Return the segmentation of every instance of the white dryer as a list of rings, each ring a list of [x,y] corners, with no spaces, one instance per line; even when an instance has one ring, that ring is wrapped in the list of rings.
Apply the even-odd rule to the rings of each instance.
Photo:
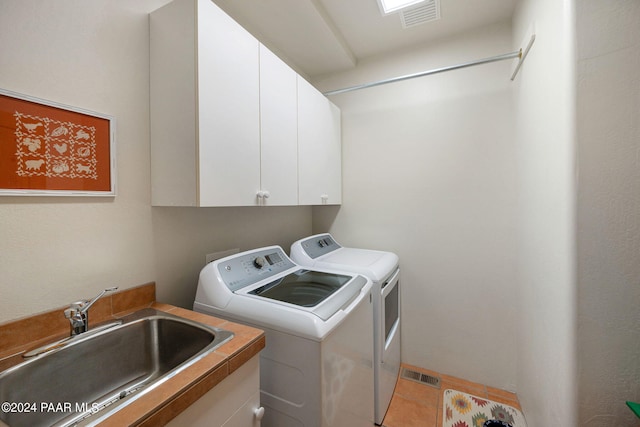
[[[373,342],[371,281],[362,275],[333,271],[329,269],[303,269],[288,258],[280,246],[271,246],[237,254],[209,263],[201,272],[193,309],[265,330],[266,348],[260,353],[260,378],[261,404],[265,409],[262,427],[269,427],[370,427],[373,422]]]
[[[291,258],[300,265],[312,268],[324,268],[361,274],[372,280],[373,286],[374,366],[374,393],[375,423],[381,425],[390,403],[396,383],[401,363],[400,318],[399,257],[394,253],[375,250],[341,247],[329,233],[311,236],[297,241],[291,246]]]

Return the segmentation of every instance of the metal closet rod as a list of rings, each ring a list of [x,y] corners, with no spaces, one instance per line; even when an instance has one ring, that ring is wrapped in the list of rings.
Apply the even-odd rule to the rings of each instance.
[[[334,95],[343,93],[382,85],[415,78],[435,74],[474,66],[484,64],[516,58],[520,58],[520,63],[523,59],[522,48],[520,50],[505,54],[495,56],[455,65],[406,75],[368,83],[353,86],[341,89],[334,90],[322,93],[326,96]],[[513,80],[517,71],[517,69],[511,79]]]

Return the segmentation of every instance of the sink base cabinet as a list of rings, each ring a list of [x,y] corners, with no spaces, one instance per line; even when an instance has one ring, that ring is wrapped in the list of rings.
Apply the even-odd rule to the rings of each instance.
[[[166,425],[173,427],[189,426],[194,427],[209,427],[213,426],[230,427],[259,427],[263,410],[260,406],[259,397],[259,355],[256,355],[228,377],[209,391]]]

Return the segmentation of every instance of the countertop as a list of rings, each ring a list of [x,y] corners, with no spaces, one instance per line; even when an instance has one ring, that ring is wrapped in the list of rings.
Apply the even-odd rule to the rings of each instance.
[[[117,293],[98,301],[92,308],[97,314],[95,324],[114,318],[118,318],[143,308],[149,307],[191,320],[233,332],[234,337],[200,360],[117,412],[99,425],[104,426],[159,426],[164,425],[262,350],[265,346],[264,332],[254,328],[167,304],[155,302],[155,284],[152,283]],[[23,352],[38,345],[59,338],[61,334],[68,333],[68,322],[62,315],[62,311],[59,309],[0,325],[0,371],[21,362]]]

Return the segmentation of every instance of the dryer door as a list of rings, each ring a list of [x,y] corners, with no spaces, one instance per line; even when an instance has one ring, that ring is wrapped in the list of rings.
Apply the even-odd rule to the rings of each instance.
[[[378,319],[376,341],[376,383],[375,422],[381,424],[391,401],[401,362],[400,333],[400,299],[399,268],[391,278],[382,287],[380,297],[380,315]]]

